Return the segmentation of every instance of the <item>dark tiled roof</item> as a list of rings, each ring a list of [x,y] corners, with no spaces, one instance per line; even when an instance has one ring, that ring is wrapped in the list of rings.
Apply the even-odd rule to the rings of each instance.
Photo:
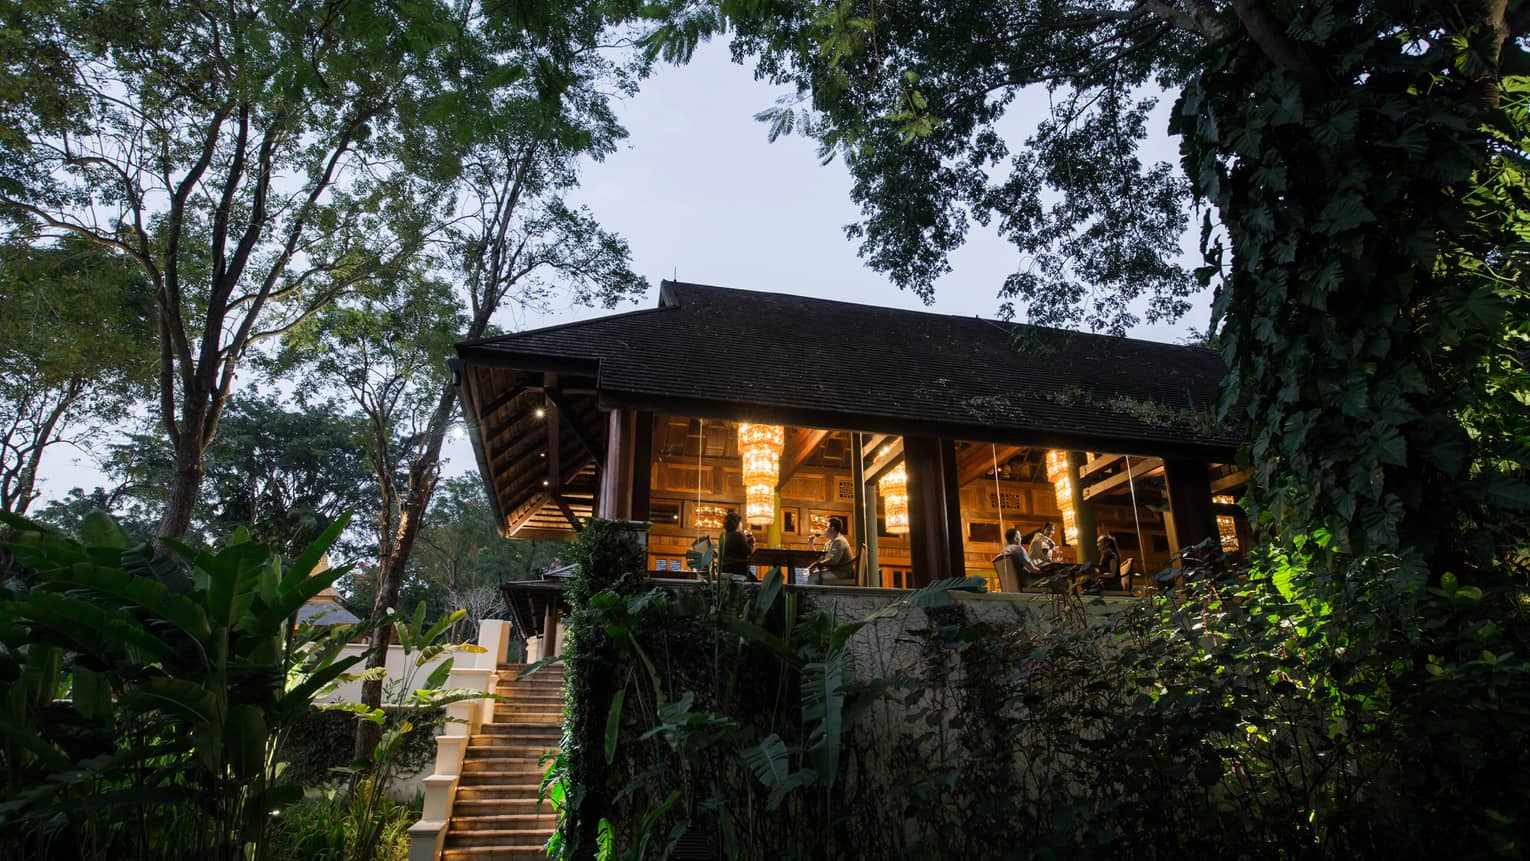
[[[315,601],[311,600],[300,606],[297,612],[297,622],[301,624],[328,625],[356,624],[360,619],[340,604],[326,601]]]
[[[557,360],[596,367],[603,404],[643,406],[645,401],[730,404],[739,418],[773,419],[782,412],[816,417],[822,426],[890,432],[912,425],[919,432],[974,439],[1011,439],[1018,443],[1135,441],[1152,445],[1135,448],[1231,450],[1241,441],[1237,431],[1208,421],[1226,365],[1216,353],[1205,349],[826,300],[665,281],[659,307],[458,345],[463,360],[512,366]]]

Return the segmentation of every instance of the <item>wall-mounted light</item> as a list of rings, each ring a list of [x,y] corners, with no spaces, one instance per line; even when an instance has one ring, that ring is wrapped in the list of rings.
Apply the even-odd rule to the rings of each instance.
[[[541,407],[537,407],[534,411],[534,417],[540,419],[544,418],[546,414],[545,409]]]

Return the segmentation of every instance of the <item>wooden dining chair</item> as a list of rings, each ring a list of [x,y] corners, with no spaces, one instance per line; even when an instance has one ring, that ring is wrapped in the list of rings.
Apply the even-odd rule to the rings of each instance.
[[[992,559],[994,568],[999,581],[1001,592],[1020,592],[1022,588],[1013,557],[1001,554]]]

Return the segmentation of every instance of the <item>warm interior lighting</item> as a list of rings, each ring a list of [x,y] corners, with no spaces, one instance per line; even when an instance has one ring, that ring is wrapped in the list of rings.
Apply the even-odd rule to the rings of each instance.
[[[909,520],[907,478],[904,465],[900,463],[877,481],[884,508],[885,531],[890,534],[906,534],[909,530]]]
[[[724,506],[708,504],[699,504],[694,508],[693,521],[693,528],[708,530],[719,530],[724,527],[725,519],[728,509]]]
[[[534,410],[534,417],[540,419],[545,417],[545,408],[539,407]]]
[[[739,426],[738,441],[746,497],[745,516],[750,526],[766,526],[774,521],[774,493],[779,474],[780,457],[784,449],[784,426],[744,423]]]
[[[1078,534],[1072,496],[1072,477],[1066,452],[1061,450],[1047,450],[1045,457],[1046,474],[1049,481],[1053,483],[1057,508],[1060,512],[1063,523],[1064,543],[1072,545],[1077,543]]]
[[[1235,518],[1229,515],[1218,514],[1215,518],[1223,551],[1229,552],[1239,550]],[[1236,504],[1234,497],[1227,495],[1216,495],[1212,497],[1213,504],[1224,505],[1232,505]]]

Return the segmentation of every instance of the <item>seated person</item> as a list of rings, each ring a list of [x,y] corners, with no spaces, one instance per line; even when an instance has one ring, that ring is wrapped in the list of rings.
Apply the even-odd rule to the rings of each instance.
[[[1048,522],[1043,525],[1041,529],[1034,533],[1029,543],[1029,554],[1032,560],[1038,565],[1044,565],[1058,560],[1054,559],[1053,555],[1056,545],[1054,537],[1055,531],[1055,523]]]
[[[749,558],[755,548],[755,539],[751,532],[744,527],[742,517],[734,511],[729,511],[725,517],[724,526],[725,532],[719,569],[721,573],[755,579],[749,568]]]
[[[826,543],[823,555],[809,566],[808,583],[814,585],[846,585],[855,583],[855,564],[848,541],[844,535],[845,524],[842,518],[834,516],[829,518],[827,529],[825,533]]]
[[[1027,585],[1042,573],[1042,569],[1032,558],[1027,550],[1025,541],[1019,528],[1012,527],[1005,532],[1006,545],[1001,555],[1008,557],[1013,561],[1022,585]]]
[[[1121,564],[1117,543],[1113,536],[1107,534],[1099,536],[1097,543],[1100,559],[1098,563],[1098,576],[1104,588],[1115,589],[1122,589],[1121,576]]]

